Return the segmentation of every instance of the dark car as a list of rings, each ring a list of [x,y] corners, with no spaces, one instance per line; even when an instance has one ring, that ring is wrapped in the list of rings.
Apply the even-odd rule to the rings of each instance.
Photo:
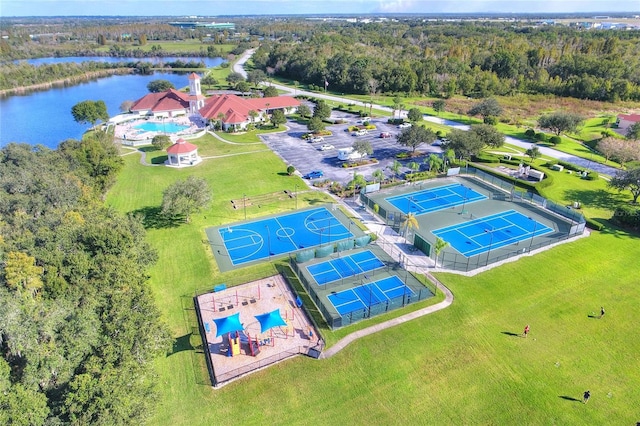
[[[319,178],[324,176],[323,172],[319,170],[314,170],[316,171],[312,171],[307,174],[303,176],[303,178],[308,179],[314,179]]]

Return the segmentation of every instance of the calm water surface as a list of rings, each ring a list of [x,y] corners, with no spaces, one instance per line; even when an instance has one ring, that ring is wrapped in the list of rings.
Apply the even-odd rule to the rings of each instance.
[[[167,73],[156,73],[152,75],[131,75],[111,76],[69,87],[55,88],[45,91],[39,91],[24,95],[18,95],[0,99],[0,145],[3,146],[11,142],[24,142],[34,145],[41,144],[54,149],[59,143],[67,139],[80,139],[83,134],[91,125],[75,123],[70,109],[76,104],[85,100],[104,101],[110,116],[118,114],[120,105],[127,100],[134,101],[148,93],[146,86],[151,81],[161,79],[169,81],[178,89],[188,86],[187,74]]]

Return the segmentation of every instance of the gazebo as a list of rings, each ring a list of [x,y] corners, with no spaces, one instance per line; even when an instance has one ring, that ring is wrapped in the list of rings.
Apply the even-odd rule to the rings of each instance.
[[[184,139],[180,138],[172,145],[167,150],[168,158],[165,162],[165,165],[172,167],[186,167],[195,165],[201,162],[203,160],[198,155],[197,146],[187,142]]]

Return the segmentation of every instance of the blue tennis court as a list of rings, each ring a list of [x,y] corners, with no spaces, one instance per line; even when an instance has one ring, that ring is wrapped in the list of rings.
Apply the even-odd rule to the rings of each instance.
[[[468,204],[486,199],[486,196],[470,188],[458,183],[446,185],[391,197],[384,199],[405,214],[412,213],[415,215],[419,215],[441,210],[460,205]]]
[[[409,297],[415,296],[415,292],[410,287],[406,286],[398,276],[395,275],[390,277],[336,293],[329,294],[328,298],[338,313],[343,316],[355,311],[366,309],[372,306],[389,301],[393,299],[406,296]]]
[[[218,231],[233,265],[237,265],[270,257],[281,255],[303,249],[313,248],[332,242],[351,238],[355,236],[327,209],[323,207],[314,209],[253,221],[238,224],[226,227],[219,228]]]
[[[307,269],[319,285],[323,285],[327,283],[356,275],[365,272],[374,270],[386,266],[383,262],[370,251],[365,251],[343,256],[338,258],[308,266]]]
[[[464,256],[469,257],[483,253],[495,248],[498,248],[531,238],[544,235],[554,230],[515,210],[511,210],[484,217],[432,231],[434,235],[444,240]]]

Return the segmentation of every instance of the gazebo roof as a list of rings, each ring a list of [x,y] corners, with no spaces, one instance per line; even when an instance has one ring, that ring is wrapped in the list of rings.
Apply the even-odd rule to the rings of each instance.
[[[172,154],[185,154],[197,151],[197,146],[187,142],[184,139],[180,138],[172,145],[167,149],[167,153]]]

